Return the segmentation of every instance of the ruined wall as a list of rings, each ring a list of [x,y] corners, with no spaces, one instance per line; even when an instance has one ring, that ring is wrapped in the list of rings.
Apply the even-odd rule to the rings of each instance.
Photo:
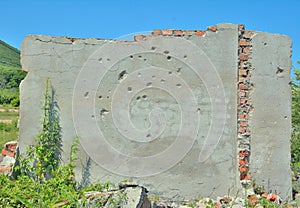
[[[22,68],[29,72],[21,86],[20,149],[23,153],[27,145],[31,143],[41,128],[43,96],[46,80],[50,78],[60,112],[62,130],[64,157],[66,162],[73,138],[79,135],[81,147],[76,177],[84,182],[97,180],[119,182],[126,179],[147,187],[151,193],[172,199],[195,198],[200,194],[204,196],[215,196],[227,194],[229,188],[233,193],[255,179],[267,188],[278,193],[284,197],[290,195],[291,191],[289,144],[291,123],[290,118],[290,104],[289,71],[291,67],[291,42],[289,37],[245,30],[243,25],[220,24],[209,28],[205,31],[156,30],[150,35],[136,35],[134,41],[123,41],[92,39],[79,39],[33,35],[26,37],[22,45]]]

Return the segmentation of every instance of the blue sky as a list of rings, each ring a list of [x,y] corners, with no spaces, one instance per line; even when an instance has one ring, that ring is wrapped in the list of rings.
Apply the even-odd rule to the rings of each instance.
[[[259,0],[246,1],[196,0],[154,0],[150,1],[136,0],[109,0],[111,1],[92,0],[1,0],[0,5],[1,10],[0,15],[1,20],[0,25],[0,39],[19,49],[21,42],[27,34],[42,34],[56,36],[87,37],[93,37],[111,39],[132,33],[139,33],[143,31],[150,31],[154,29],[201,29],[205,30],[207,26],[214,25],[218,23],[240,23],[245,24],[246,29],[289,35],[293,41],[293,65],[299,68],[295,61],[300,61],[300,0],[273,1]]]

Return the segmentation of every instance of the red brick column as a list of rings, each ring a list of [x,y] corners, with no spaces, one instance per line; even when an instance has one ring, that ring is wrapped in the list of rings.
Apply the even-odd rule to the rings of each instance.
[[[253,85],[251,82],[251,74],[252,70],[251,61],[251,55],[252,47],[251,42],[252,32],[244,29],[244,25],[239,25],[239,39],[238,46],[239,44],[238,53],[239,60],[238,71],[238,84],[237,91],[238,95],[237,108],[237,117],[238,127],[237,131],[238,137],[238,153],[239,165],[240,179],[242,184],[246,185],[251,182],[251,177],[249,169],[250,160],[250,154],[251,146],[250,148],[251,134],[251,124],[249,118],[253,109],[251,101],[251,94],[253,90]]]

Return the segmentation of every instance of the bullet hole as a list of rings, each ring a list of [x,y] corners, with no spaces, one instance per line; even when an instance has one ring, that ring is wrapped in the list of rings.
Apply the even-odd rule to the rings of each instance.
[[[136,99],[136,100],[140,100],[141,98],[139,95]]]
[[[105,98],[109,99],[111,97],[108,96]]]
[[[161,83],[165,83],[165,79],[161,79]]]
[[[165,49],[164,54],[169,54],[169,52],[170,51],[166,50]]]
[[[147,134],[146,137],[149,138],[151,137],[151,134]]]
[[[101,95],[97,98],[102,99],[102,96]]]
[[[167,60],[169,61],[173,58],[171,56],[167,56]]]
[[[91,118],[94,118],[96,116],[92,115]]]
[[[267,43],[265,41],[264,46],[267,46]]]
[[[133,59],[133,55],[128,56],[131,58],[129,59]]]
[[[179,83],[175,85],[179,88],[181,88],[182,85]]]
[[[111,90],[108,90],[109,95],[111,92]]]
[[[172,71],[170,71],[167,73],[171,76],[172,75]]]
[[[140,77],[141,77],[141,73],[138,73],[137,76]]]
[[[109,111],[103,108],[102,108],[100,112],[100,115],[103,116],[108,114],[109,112]]]
[[[137,57],[141,59],[143,57],[140,55]]]
[[[87,97],[89,93],[90,92],[85,92],[84,97]]]
[[[152,79],[156,79],[156,76],[154,75],[153,74]]]
[[[277,70],[276,73],[278,77],[283,77],[284,76],[284,72],[283,74],[284,70],[278,67],[277,66]]]
[[[285,119],[287,119],[287,116],[284,116]]]
[[[128,88],[128,92],[132,92],[132,87],[128,87],[127,90]]]
[[[147,95],[143,95],[142,97],[145,101],[147,99]]]
[[[148,59],[144,58],[144,62],[148,61],[146,60]]]
[[[156,48],[157,47],[153,46],[152,45],[151,50],[156,50]]]
[[[109,57],[108,59],[107,57],[107,61],[110,61]]]
[[[123,81],[127,76],[128,75],[125,69],[124,71],[123,71],[119,74],[118,79],[119,81]]]
[[[187,57],[187,55],[185,55],[182,57],[186,59]]]
[[[199,108],[197,108],[197,112],[200,113],[201,109]]]
[[[101,64],[102,62],[102,58],[99,58],[98,60]]]
[[[177,71],[177,73],[180,73],[181,72],[181,68],[178,68]]]
[[[146,85],[147,87],[151,87],[152,86],[152,82],[148,82]]]

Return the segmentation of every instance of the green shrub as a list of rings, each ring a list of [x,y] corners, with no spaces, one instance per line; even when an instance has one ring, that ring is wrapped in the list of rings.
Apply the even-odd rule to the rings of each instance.
[[[58,107],[54,99],[54,90],[49,91],[49,83],[48,80],[45,95],[44,116],[41,133],[35,139],[35,144],[26,149],[26,153],[18,157],[13,172],[13,177],[4,176],[0,174],[0,207],[6,208],[25,207],[33,208],[40,207],[91,207],[83,193],[87,191],[103,191],[109,189],[111,185],[107,183],[103,185],[99,184],[87,185],[83,186],[75,181],[74,172],[76,157],[78,146],[78,138],[75,138],[70,152],[70,161],[65,164],[60,164],[61,138],[61,130],[59,122]],[[104,198],[97,199],[93,205],[97,205],[97,207],[101,207],[108,202],[113,205],[108,207],[118,207],[120,198]],[[1,128],[9,130],[9,126],[2,125]],[[81,204],[78,202],[81,198]]]
[[[300,167],[300,70],[295,69],[294,71],[296,76],[295,81],[294,79],[291,87],[292,91],[292,127],[291,148],[291,165],[294,171],[296,172]]]
[[[16,107],[18,107],[20,102],[19,97],[19,91],[15,89],[1,89],[0,87],[0,105]]]

